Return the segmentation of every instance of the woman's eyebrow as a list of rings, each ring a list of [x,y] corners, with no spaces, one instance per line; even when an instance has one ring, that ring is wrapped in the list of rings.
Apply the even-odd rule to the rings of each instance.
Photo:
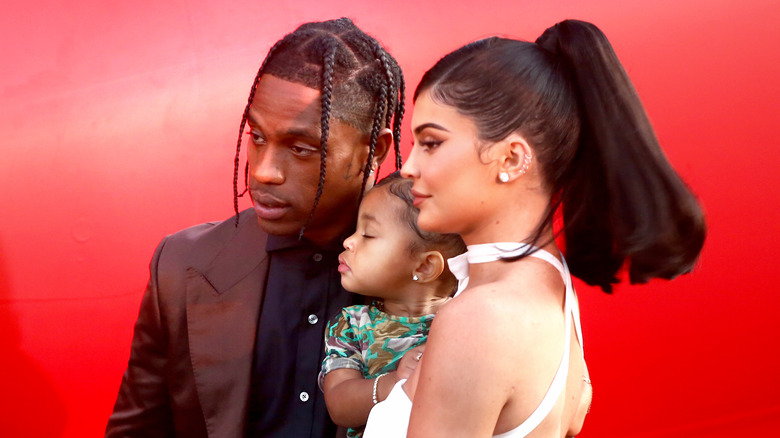
[[[427,128],[431,128],[447,132],[451,132],[450,131],[442,126],[435,123],[432,123],[428,122],[430,123],[425,123],[418,126],[414,128],[413,133],[418,134],[422,131]]]

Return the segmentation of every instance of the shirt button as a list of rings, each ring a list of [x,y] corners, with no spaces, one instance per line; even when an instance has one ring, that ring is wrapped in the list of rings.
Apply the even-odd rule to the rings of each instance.
[[[308,322],[312,325],[316,324],[318,322],[318,318],[317,315],[313,314],[310,314],[308,317]]]
[[[322,254],[318,253],[315,253],[313,256],[313,260],[316,262],[320,262],[323,258]]]
[[[300,393],[299,397],[302,402],[307,402],[309,399],[309,395],[306,391]]]

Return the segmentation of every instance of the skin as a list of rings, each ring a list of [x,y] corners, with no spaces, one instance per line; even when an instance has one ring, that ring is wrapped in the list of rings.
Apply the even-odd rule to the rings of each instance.
[[[249,164],[249,190],[260,226],[264,231],[274,235],[296,235],[304,225],[313,207],[319,180],[320,156],[320,118],[321,114],[320,91],[270,75],[264,75],[260,80],[249,111],[248,128],[249,142],[247,156]],[[305,237],[315,244],[324,245],[339,237],[354,223],[363,176],[363,169],[369,152],[368,136],[357,129],[331,116],[328,143],[326,176],[323,192],[313,218],[306,226]],[[372,168],[376,169],[386,155],[393,138],[389,129],[383,129],[378,140]],[[373,184],[370,177],[367,188]]]
[[[344,241],[345,250],[339,257],[342,286],[347,290],[367,296],[382,298],[385,311],[397,316],[419,316],[435,313],[439,305],[447,299],[449,293],[441,290],[439,283],[435,281],[444,270],[444,258],[438,251],[427,251],[411,252],[410,247],[418,238],[401,218],[402,210],[406,207],[403,201],[383,186],[370,191],[365,197],[360,207],[356,232]],[[416,274],[418,281],[412,280]]]
[[[548,263],[534,258],[526,258],[510,263],[496,262],[471,265],[469,287],[440,310],[432,327],[424,359],[404,388],[414,400],[408,437],[487,437],[512,430],[529,417],[541,401],[555,374],[563,352],[564,326],[563,310],[565,287],[558,271]],[[535,155],[533,149],[521,135],[513,134],[494,144],[480,143],[474,122],[453,108],[434,101],[427,91],[417,98],[412,121],[415,143],[401,174],[413,180],[420,228],[461,234],[467,245],[504,241],[526,241],[540,220],[550,197],[533,157],[528,171],[523,170],[524,155]],[[590,400],[589,389],[582,379],[587,371],[572,327],[571,359],[566,387],[552,411],[529,437],[559,437],[577,435]],[[552,241],[542,248],[555,255],[560,255],[548,228],[541,242]],[[498,181],[498,172],[507,172],[511,178],[505,184]],[[442,176],[458,174],[456,181]],[[491,321],[487,324],[475,324],[474,321]]]
[[[425,173],[415,180],[413,191],[416,206],[420,209],[418,224],[422,229],[439,232],[451,232],[468,233],[472,231],[461,226],[474,223],[482,208],[491,207],[493,200],[473,185],[473,181],[489,179],[492,165],[483,165],[483,158],[478,153],[474,145],[478,143],[475,124],[469,119],[443,110],[436,106],[421,105],[419,110],[415,108],[415,115],[420,111],[418,119],[425,114],[425,121],[414,126],[415,146],[403,169],[414,169],[419,165],[427,167]],[[450,147],[445,154],[439,154],[437,148],[443,142],[447,142]],[[474,208],[462,209],[464,196],[473,201]],[[436,160],[436,166],[428,166],[424,163],[433,158]],[[422,103],[427,99],[426,95],[417,100]]]
[[[449,288],[437,280],[444,269],[444,257],[437,251],[426,251],[410,252],[410,246],[417,238],[401,218],[402,209],[407,208],[401,199],[390,193],[385,185],[369,191],[360,206],[356,232],[344,241],[345,251],[339,256],[342,284],[347,290],[364,295],[383,299],[384,311],[397,316],[419,316],[435,313],[443,303],[449,299]],[[323,390],[330,415],[336,424],[348,427],[358,427],[365,424],[373,404],[372,396],[374,379],[365,379],[360,371],[350,369],[336,369],[324,377]],[[384,400],[398,380],[408,378],[416,367],[418,353],[424,352],[425,346],[420,346],[404,354],[396,371],[387,374],[378,381],[377,400]],[[419,278],[416,282],[411,278],[415,275]]]

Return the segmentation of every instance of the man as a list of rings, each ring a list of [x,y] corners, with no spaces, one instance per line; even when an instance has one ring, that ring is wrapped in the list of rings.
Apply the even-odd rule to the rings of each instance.
[[[242,120],[237,147],[234,186],[235,217],[220,223],[209,223],[186,229],[162,240],[150,264],[150,279],[136,324],[129,362],[105,436],[268,437],[326,437],[335,433],[316,381],[323,352],[323,333],[326,322],[353,298],[341,288],[337,267],[343,239],[353,232],[359,200],[374,181],[373,175],[391,147],[395,145],[396,167],[400,164],[398,141],[403,110],[403,77],[395,60],[373,39],[346,19],[304,24],[272,46],[255,79]],[[245,180],[255,208],[238,213],[238,160],[243,133],[249,136]]]

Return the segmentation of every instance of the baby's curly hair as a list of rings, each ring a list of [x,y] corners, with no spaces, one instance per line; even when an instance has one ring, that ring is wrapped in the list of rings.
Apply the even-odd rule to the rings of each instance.
[[[387,187],[388,192],[402,200],[406,208],[401,209],[399,219],[408,225],[417,238],[412,242],[409,249],[412,254],[421,251],[437,251],[441,253],[445,260],[466,252],[466,246],[460,235],[452,233],[438,233],[426,231],[419,228],[417,221],[420,210],[413,204],[414,198],[411,192],[413,181],[401,177],[400,172],[394,172],[378,182],[373,190],[383,187]],[[440,277],[442,283],[451,288],[454,293],[457,287],[457,280],[450,270],[448,264],[445,262],[444,270]]]

